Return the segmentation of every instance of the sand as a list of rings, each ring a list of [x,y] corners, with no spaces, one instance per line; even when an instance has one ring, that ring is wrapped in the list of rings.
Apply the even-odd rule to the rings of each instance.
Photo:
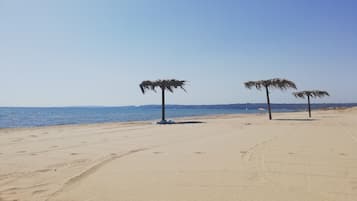
[[[202,117],[194,120],[205,122],[195,124],[155,125],[151,122],[115,123],[45,127],[40,128],[0,129],[0,201],[186,201],[342,201],[357,201],[357,107],[344,110],[313,111],[313,120],[306,120],[307,113],[287,113],[273,114],[274,121],[267,120],[267,115],[233,115],[210,117]]]

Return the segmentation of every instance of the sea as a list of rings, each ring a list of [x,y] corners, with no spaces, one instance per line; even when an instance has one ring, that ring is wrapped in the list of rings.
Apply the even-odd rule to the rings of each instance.
[[[76,124],[88,124],[93,123],[116,122],[147,121],[155,121],[161,118],[161,105],[146,105],[142,106],[132,106],[110,107],[91,106],[85,107],[0,107],[0,128],[18,128]],[[181,117],[187,117],[211,115],[230,114],[249,114],[266,113],[266,104],[228,104],[224,105],[166,105],[166,118],[171,119]],[[303,111],[307,109],[306,104],[272,104],[272,112],[292,112]],[[356,107],[357,103],[348,103],[346,104],[312,104],[312,109],[324,109],[344,107]]]

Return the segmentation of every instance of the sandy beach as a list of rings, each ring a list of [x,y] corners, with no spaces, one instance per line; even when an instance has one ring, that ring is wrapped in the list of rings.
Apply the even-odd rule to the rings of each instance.
[[[117,123],[60,126],[17,129],[0,129],[0,201],[211,201],[223,200],[228,201],[303,201],[352,201],[357,199],[357,107],[343,110],[313,111],[313,120],[306,120],[307,112],[273,114],[274,120],[268,121],[266,115],[234,115],[194,118],[203,123],[167,125],[156,125],[151,122]]]

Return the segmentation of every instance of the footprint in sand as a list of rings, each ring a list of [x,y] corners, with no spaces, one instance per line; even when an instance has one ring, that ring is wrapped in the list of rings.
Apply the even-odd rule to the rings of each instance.
[[[43,173],[51,171],[51,169],[39,169],[41,170],[37,170],[36,172]]]
[[[22,138],[18,138],[11,141],[14,142],[19,142],[24,140]]]
[[[13,195],[17,194],[14,190],[13,192],[9,192],[6,194]],[[2,200],[0,200],[0,201],[4,201]]]
[[[22,150],[17,152],[15,153],[26,153],[26,151],[24,150]]]
[[[72,153],[69,155],[78,155],[80,153]]]
[[[33,191],[32,194],[33,195],[42,193],[48,191],[46,190],[35,190],[37,191]]]
[[[353,190],[357,190],[357,181],[351,181],[350,183],[352,187]]]
[[[155,154],[161,154],[163,152],[152,152]]]
[[[248,151],[240,151],[241,157],[242,158],[244,158],[248,153]]]
[[[348,154],[344,153],[339,153],[340,156],[346,156]]]
[[[287,154],[291,155],[295,155],[295,153],[294,152],[290,152]]]

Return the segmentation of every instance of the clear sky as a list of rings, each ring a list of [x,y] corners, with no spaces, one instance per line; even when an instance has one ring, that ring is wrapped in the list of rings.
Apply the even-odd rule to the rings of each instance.
[[[311,89],[327,89],[333,96],[316,102],[357,102],[357,0],[263,0],[259,1],[247,0],[243,1],[235,0],[115,0],[111,1],[71,0],[48,0],[36,1],[0,0],[0,106],[29,106],[126,105],[160,104],[161,96],[152,92],[142,95],[138,86],[142,80],[154,80],[158,78],[174,78],[188,80],[187,93],[180,91],[167,97],[167,102],[173,104],[212,104],[258,102],[265,102],[265,92],[245,89],[243,85],[245,81],[279,77],[294,80],[300,90]],[[304,102],[293,97],[291,91],[283,92],[273,90],[271,96],[273,102],[281,103]]]

